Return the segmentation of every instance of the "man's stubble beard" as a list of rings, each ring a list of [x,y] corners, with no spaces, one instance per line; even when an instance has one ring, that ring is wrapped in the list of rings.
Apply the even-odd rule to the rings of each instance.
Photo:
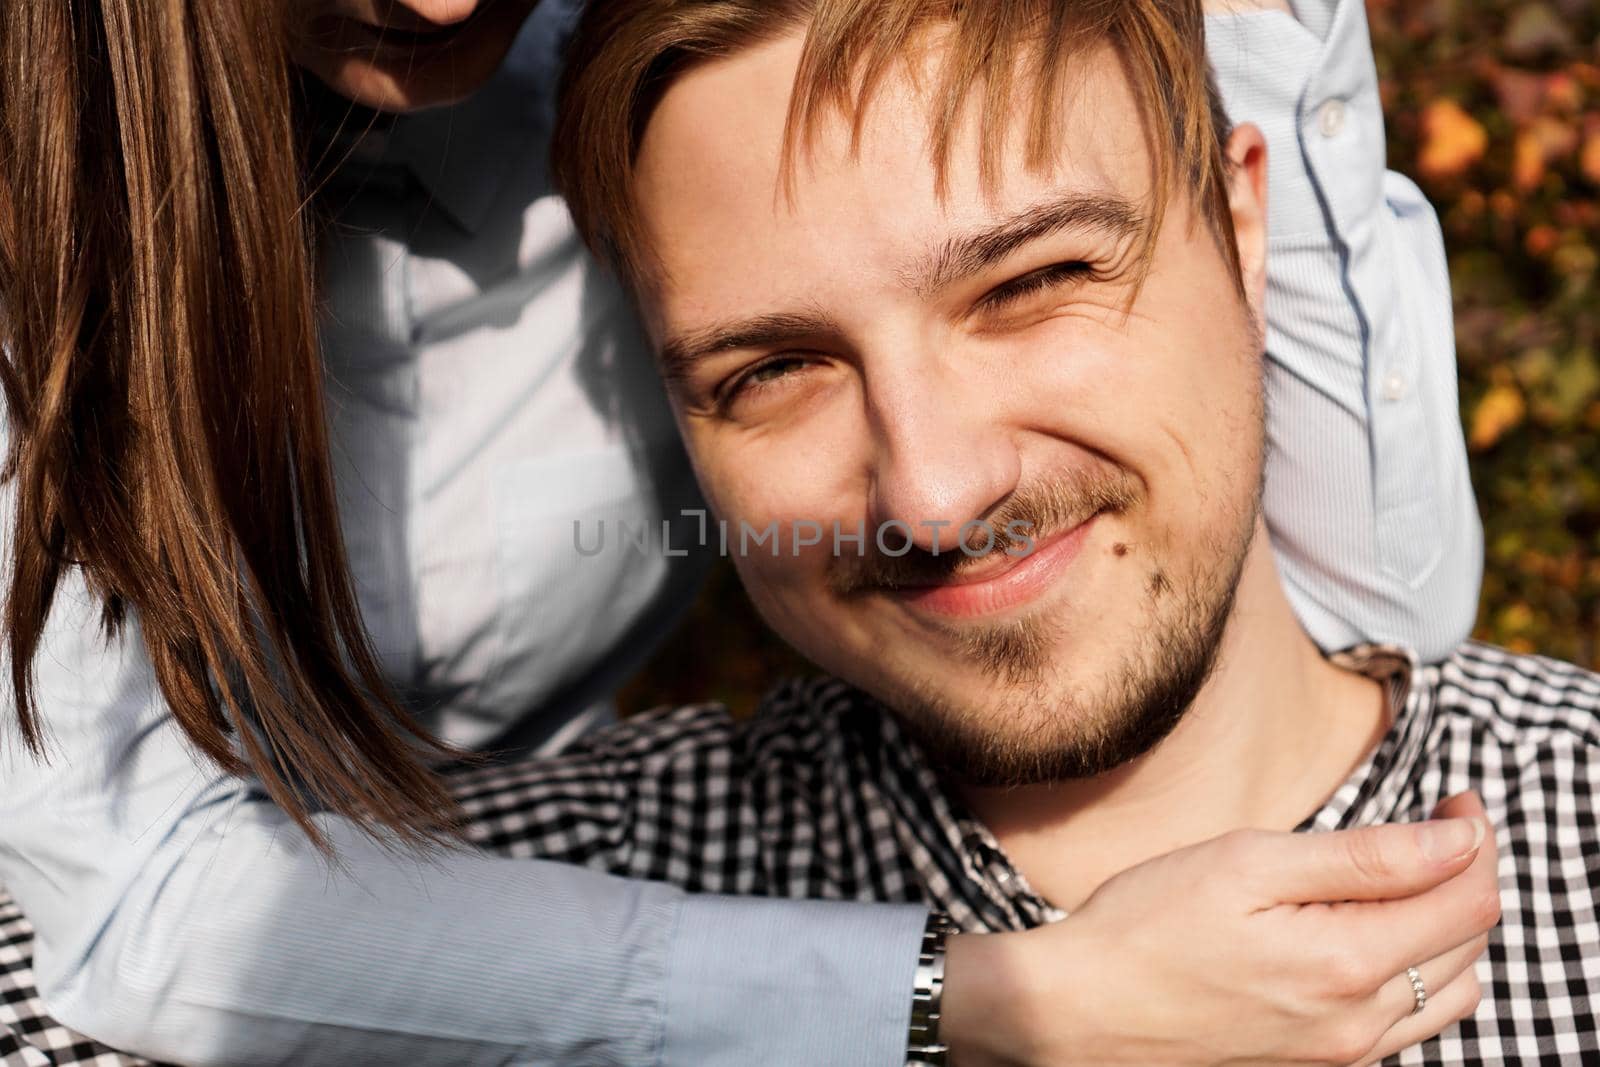
[[[926,687],[896,702],[899,718],[936,768],[956,782],[975,787],[1013,787],[1095,777],[1147,753],[1173,731],[1209,678],[1230,619],[1249,544],[1248,536],[1223,564],[1188,582],[1175,583],[1158,563],[1152,567],[1144,596],[1149,609],[1161,621],[1138,632],[1133,644],[1094,694],[1072,680],[1069,668],[1045,663],[1056,649],[1056,631],[1048,620],[1028,619],[967,632],[957,642],[958,654],[1006,693],[1000,702],[985,706],[960,705]]]
[[[1255,534],[1261,506],[1265,403],[1263,383],[1252,428],[1258,430],[1253,491],[1229,530],[1217,536],[1209,550],[1193,555],[1193,573],[1177,576],[1161,558],[1150,556],[1143,596],[1154,624],[1137,631],[1132,647],[1111,670],[1099,693],[1091,694],[1072,680],[1069,667],[1052,661],[1060,634],[1050,618],[1028,617],[997,625],[959,627],[949,633],[955,653],[1007,694],[1002,703],[985,707],[959,705],[926,684],[894,701],[899,718],[936,769],[955,782],[972,787],[1016,787],[1087,778],[1104,774],[1149,752],[1176,728],[1212,673],[1233,611],[1236,593]],[[1057,692],[1044,694],[1052,682]]]

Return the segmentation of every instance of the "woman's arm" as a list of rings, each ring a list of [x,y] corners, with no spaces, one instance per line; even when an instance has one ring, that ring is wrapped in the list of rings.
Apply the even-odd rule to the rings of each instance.
[[[1208,49],[1232,119],[1259,125],[1269,141],[1268,453],[1265,512],[1289,596],[1312,638],[1329,651],[1364,641],[1395,641],[1411,646],[1426,660],[1440,657],[1468,634],[1474,617],[1481,574],[1481,527],[1471,489],[1457,402],[1453,325],[1442,237],[1433,211],[1410,180],[1384,170],[1384,129],[1364,10],[1357,0],[1298,0],[1294,14],[1252,12],[1287,7],[1283,0],[1208,0]]]
[[[814,1062],[892,1065],[902,1061],[914,963],[925,911],[915,907],[692,898],[667,885],[619,879],[580,868],[461,851],[420,859],[383,848],[337,817],[317,817],[339,857],[331,867],[281,811],[243,783],[203,768],[171,725],[136,637],[105,647],[92,601],[76,585],[63,591],[47,648],[38,659],[39,693],[53,729],[49,764],[38,763],[10,737],[0,750],[0,876],[36,928],[36,978],[49,1008],[64,1024],[128,1052],[195,1065],[399,1063],[421,1066],[508,1063],[664,1065],[746,1064],[751,1047],[807,1048]]]

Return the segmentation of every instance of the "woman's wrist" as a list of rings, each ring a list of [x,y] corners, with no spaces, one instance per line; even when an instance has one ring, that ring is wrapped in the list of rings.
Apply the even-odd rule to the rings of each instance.
[[[948,939],[942,1011],[942,1033],[953,1067],[1028,1067],[1035,1064],[1070,1065],[1082,1047],[1078,1033],[1086,1014],[1079,1010],[1079,999],[1092,969],[1068,919],[1051,927],[1017,933],[955,935]]]

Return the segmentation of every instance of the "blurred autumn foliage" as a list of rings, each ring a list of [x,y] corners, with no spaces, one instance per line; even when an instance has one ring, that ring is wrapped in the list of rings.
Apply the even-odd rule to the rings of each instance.
[[[1416,178],[1436,207],[1445,233],[1455,297],[1461,402],[1486,544],[1485,577],[1476,635],[1520,651],[1537,651],[1600,669],[1600,272],[1600,0],[1367,0],[1389,134],[1389,166]],[[804,666],[757,621],[724,560],[683,626],[621,697],[624,709],[710,698],[747,710],[772,678]]]
[[[1390,166],[1415,176],[1438,210],[1446,237],[1454,289],[1462,408],[1486,542],[1485,581],[1477,632],[1486,640],[1600,667],[1600,215],[1600,0],[1367,0],[1389,129]]]

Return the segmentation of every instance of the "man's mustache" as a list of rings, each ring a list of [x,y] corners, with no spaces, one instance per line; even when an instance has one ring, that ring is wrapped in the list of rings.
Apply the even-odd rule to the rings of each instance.
[[[879,538],[864,538],[862,553],[837,553],[829,560],[828,580],[831,591],[842,598],[876,590],[894,590],[947,583],[962,570],[977,566],[994,553],[1029,554],[1037,543],[1074,528],[1103,512],[1125,512],[1141,499],[1141,483],[1130,471],[1107,465],[1082,470],[1016,490],[988,515],[963,527],[964,539],[953,524],[939,529],[938,552],[912,544],[901,556],[883,552]]]

